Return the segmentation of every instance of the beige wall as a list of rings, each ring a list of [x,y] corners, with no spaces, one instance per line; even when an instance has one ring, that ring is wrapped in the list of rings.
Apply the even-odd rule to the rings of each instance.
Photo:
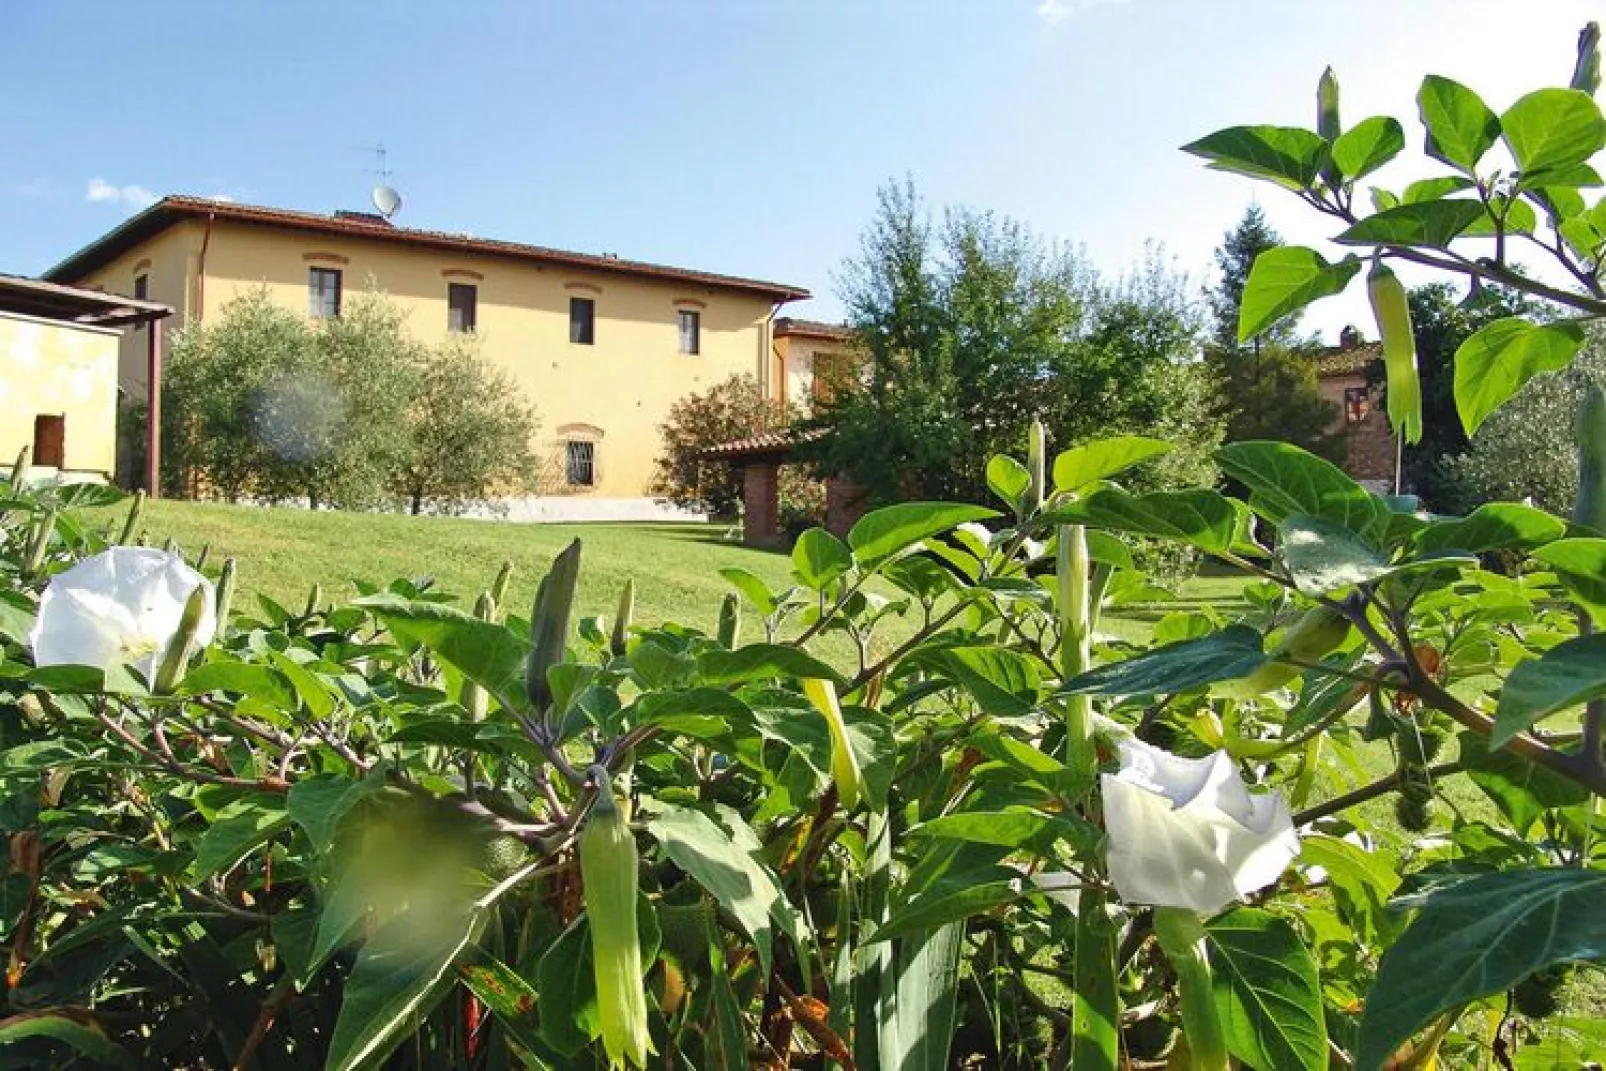
[[[781,402],[797,405],[807,411],[819,394],[816,387],[816,377],[839,376],[856,361],[848,342],[838,339],[823,339],[800,334],[780,336],[774,339],[775,371],[770,396]],[[827,383],[822,382],[818,390],[828,390]]]
[[[134,295],[134,281],[140,273],[148,276],[147,299],[171,306],[176,314],[160,322],[165,347],[194,307],[197,275],[195,269],[204,229],[199,223],[186,222],[170,229],[75,284],[126,296]],[[150,325],[125,328],[119,349],[118,380],[129,399],[144,399],[146,391]]]
[[[199,310],[213,318],[232,297],[265,284],[275,302],[305,314],[309,267],[341,269],[344,301],[375,285],[405,312],[418,339],[434,345],[447,337],[447,283],[468,282],[478,287],[477,332],[485,355],[506,369],[529,397],[540,421],[537,450],[549,463],[541,493],[633,497],[647,494],[659,442],[658,429],[675,399],[707,388],[734,373],[757,374],[769,346],[767,330],[772,308],[769,299],[703,287],[537,265],[508,258],[458,255],[362,238],[327,238],[296,231],[220,221],[213,225],[204,264],[204,310],[193,281],[186,286],[184,272],[197,273],[204,225],[191,222],[167,232],[87,280],[121,292],[132,287],[132,266],[146,257],[152,261],[151,297],[192,316]],[[572,489],[565,484],[565,443],[570,438],[596,441],[597,485]],[[595,345],[569,343],[569,298],[588,297],[596,302]],[[701,312],[701,354],[678,353],[677,308]],[[124,354],[124,387],[143,389],[143,352]]]
[[[112,477],[116,464],[116,413],[118,332],[0,313],[0,450],[0,456],[8,466],[24,445],[32,446],[36,415],[64,415],[64,472]]]

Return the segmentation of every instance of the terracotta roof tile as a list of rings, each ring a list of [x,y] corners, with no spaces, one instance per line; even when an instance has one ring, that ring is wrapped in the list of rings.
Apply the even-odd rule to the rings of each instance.
[[[737,459],[768,454],[783,454],[804,443],[814,441],[824,433],[819,429],[795,432],[790,429],[774,430],[717,445],[704,451],[703,457],[710,459]]]
[[[1349,348],[1331,347],[1320,351],[1316,357],[1318,377],[1331,377],[1351,375],[1362,372],[1373,362],[1382,358],[1382,348],[1380,342],[1365,342]]]
[[[854,334],[853,328],[846,324],[836,324],[790,317],[779,317],[774,322],[774,333],[776,337],[798,336],[839,340],[846,340],[852,338]]]
[[[73,282],[91,273],[134,246],[184,219],[214,218],[246,224],[289,228],[331,236],[342,236],[405,244],[452,252],[519,259],[594,271],[629,275],[762,295],[781,302],[811,297],[809,290],[798,286],[598,255],[432,230],[398,227],[380,217],[355,212],[329,215],[242,204],[192,196],[170,195],[50,269],[43,277],[54,282]]]

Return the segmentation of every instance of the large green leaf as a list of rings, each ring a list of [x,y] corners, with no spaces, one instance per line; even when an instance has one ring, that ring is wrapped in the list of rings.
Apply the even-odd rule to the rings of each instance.
[[[1489,503],[1479,507],[1466,517],[1444,519],[1433,522],[1416,534],[1412,543],[1418,552],[1456,550],[1476,554],[1507,548],[1533,548],[1560,538],[1565,531],[1565,523],[1543,510],[1512,503]]]
[[[1383,956],[1375,983],[1365,1003],[1355,1066],[1366,1071],[1378,1068],[1413,1034],[1442,1013],[1467,1002],[1501,992],[1537,970],[1568,961],[1599,962],[1606,960],[1606,871],[1579,869],[1532,869],[1484,875],[1405,901],[1403,906],[1421,908],[1417,916]]]
[[[1404,133],[1400,123],[1391,117],[1374,116],[1363,120],[1337,138],[1333,143],[1331,152],[1333,161],[1347,180],[1354,181],[1367,175],[1386,164],[1401,152],[1405,145]]]
[[[782,893],[774,873],[760,858],[761,844],[741,816],[728,808],[720,808],[720,823],[698,810],[659,804],[648,823],[648,832],[657,840],[670,859],[714,896],[751,936],[766,975],[769,969],[773,950],[774,923],[794,941],[802,942],[795,912]]]
[[[1156,439],[1129,435],[1094,440],[1068,449],[1056,457],[1053,466],[1053,478],[1056,489],[1063,491],[1075,491],[1097,481],[1108,479],[1141,463],[1169,452],[1172,448],[1170,444]]]
[[[287,802],[288,818],[302,828],[318,853],[325,853],[331,848],[337,827],[348,810],[361,799],[383,788],[383,773],[358,780],[333,774],[318,775],[300,780],[291,787]]]
[[[1139,695],[1165,694],[1185,691],[1220,681],[1246,676],[1268,661],[1261,635],[1245,625],[1234,625],[1206,637],[1163,646],[1127,660],[1100,666],[1066,683],[1065,691],[1072,694]]]
[[[128,1052],[109,1038],[91,1013],[81,1009],[59,1009],[24,1012],[0,1019],[0,1049],[34,1038],[43,1038],[65,1044],[98,1067],[136,1068],[138,1064]]]
[[[824,528],[816,527],[804,531],[798,538],[792,550],[793,568],[799,580],[811,590],[818,591],[847,572],[853,565],[852,555],[847,546]]]
[[[1326,520],[1362,537],[1377,537],[1387,528],[1389,513],[1387,504],[1367,491],[1333,464],[1286,442],[1246,441],[1227,445],[1216,452],[1216,459],[1225,473],[1250,489],[1250,505],[1276,524],[1289,515],[1298,513]]]
[[[203,879],[231,867],[248,853],[284,829],[290,821],[284,798],[265,794],[254,794],[226,805],[201,839],[196,851],[193,874],[196,879]]]
[[[1458,412],[1468,436],[1474,434],[1486,418],[1510,398],[1536,374],[1557,370],[1571,363],[1585,341],[1583,327],[1572,321],[1536,324],[1517,317],[1508,317],[1485,325],[1459,345],[1454,362],[1454,390]]]
[[[198,695],[213,691],[227,691],[261,700],[281,710],[294,710],[297,700],[296,693],[283,676],[272,667],[264,664],[243,662],[231,657],[225,657],[200,664],[186,673],[178,689],[181,694]]]
[[[1095,828],[1079,821],[1060,816],[1045,814],[1024,808],[1012,808],[1000,811],[962,811],[937,817],[910,829],[908,836],[950,839],[1013,849],[1027,849],[1044,856],[1050,855],[1055,841],[1063,840],[1090,847],[1100,836]]]
[[[1231,548],[1245,516],[1241,505],[1215,491],[1206,489],[1160,492],[1135,495],[1116,488],[1102,488],[1085,498],[1051,514],[1051,518],[1062,523],[1074,523],[1162,539],[1183,542],[1212,553],[1223,553]]]
[[[1025,714],[1037,707],[1040,689],[1040,674],[1035,663],[1019,652],[1002,647],[929,647],[917,652],[912,660],[919,664],[936,670],[940,675],[958,683],[969,691],[983,711],[992,716],[1013,717]]]
[[[897,910],[871,935],[866,943],[877,943],[926,934],[944,927],[950,923],[988,912],[1022,896],[1022,882],[1018,875],[980,882],[964,881],[940,882]]]
[[[1562,168],[1583,163],[1606,146],[1606,122],[1591,95],[1575,89],[1546,88],[1531,92],[1518,99],[1499,120],[1505,140],[1520,170],[1524,173]]]
[[[1014,458],[1004,454],[998,454],[989,459],[986,469],[986,478],[989,489],[1021,517],[1031,506],[1027,501],[1033,479],[1027,468]]]
[[[1538,658],[1519,663],[1509,674],[1500,695],[1495,722],[1490,735],[1490,747],[1499,747],[1543,718],[1597,698],[1606,697],[1606,633],[1595,633],[1568,640],[1553,647]]]
[[[766,583],[754,573],[738,567],[727,567],[719,570],[719,574],[741,592],[761,615],[766,617],[775,612],[780,603],[779,597],[769,589]]]
[[[1406,204],[1363,218],[1336,237],[1335,241],[1344,244],[1400,246],[1446,247],[1485,214],[1482,202],[1466,199],[1449,199]]]
[[[1291,513],[1279,527],[1279,551],[1297,588],[1306,595],[1321,595],[1352,585],[1368,583],[1407,573],[1439,569],[1476,566],[1479,562],[1474,555],[1460,551],[1434,550],[1404,562],[1391,562],[1360,537],[1330,521]]]
[[[1289,315],[1320,299],[1342,292],[1361,267],[1361,260],[1352,254],[1333,265],[1313,249],[1295,246],[1279,246],[1264,251],[1256,257],[1245,285],[1240,306],[1238,337],[1241,342],[1248,340]]]
[[[1558,579],[1572,594],[1590,606],[1606,610],[1606,538],[1578,537],[1558,540],[1537,549],[1533,556],[1553,569]]]
[[[510,710],[529,710],[525,689],[526,666],[532,647],[528,640],[503,626],[441,604],[403,599],[393,594],[385,593],[355,600],[355,604],[367,608],[380,618],[391,632],[404,641],[422,644],[440,659],[477,684]]]
[[[1321,986],[1316,965],[1294,927],[1285,919],[1261,910],[1242,906],[1212,920],[1206,928],[1215,999],[1230,1053],[1249,1067],[1271,1071],[1324,1071],[1330,1065]]]
[[[351,977],[347,980],[325,1067],[333,1071],[381,1067],[386,1056],[417,1026],[418,1021],[448,992],[455,977],[453,967],[478,934],[484,922],[485,912],[475,910],[459,917],[418,918],[411,912],[387,922],[359,952]]]
[[[499,959],[482,949],[470,948],[457,966],[457,974],[464,984],[497,1018],[511,1039],[527,1049],[540,1050],[539,1017],[537,1013],[537,992],[531,984]]]
[[[712,685],[733,684],[784,677],[827,679],[840,682],[841,678],[831,667],[798,648],[779,644],[757,643],[741,647],[733,651],[712,649],[703,652],[696,662],[704,683]]]
[[[1213,168],[1265,179],[1290,189],[1303,190],[1314,185],[1328,156],[1327,141],[1315,133],[1306,129],[1262,125],[1233,127],[1221,130],[1182,147],[1184,151],[1206,159]]]
[[[872,566],[928,537],[942,533],[967,522],[986,520],[998,516],[997,511],[977,506],[936,502],[911,502],[881,508],[865,514],[849,531],[847,540],[860,566]]]
[[[1459,734],[1461,761],[1468,765],[1468,777],[1487,795],[1520,835],[1526,835],[1545,811],[1578,805],[1590,797],[1589,791],[1577,782],[1503,749],[1488,750],[1488,738],[1469,731]]]
[[[1424,79],[1417,97],[1421,119],[1427,130],[1425,153],[1472,176],[1479,160],[1501,134],[1500,120],[1473,90],[1450,79],[1430,74]]]

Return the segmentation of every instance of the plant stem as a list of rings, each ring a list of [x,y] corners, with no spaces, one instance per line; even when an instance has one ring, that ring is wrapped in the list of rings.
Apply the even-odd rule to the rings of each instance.
[[[1292,815],[1292,823],[1297,828],[1381,796],[1397,789],[1400,783],[1400,772],[1396,770],[1370,784]],[[1429,777],[1435,779],[1464,771],[1467,767],[1464,763],[1457,761],[1432,766],[1426,771]]]

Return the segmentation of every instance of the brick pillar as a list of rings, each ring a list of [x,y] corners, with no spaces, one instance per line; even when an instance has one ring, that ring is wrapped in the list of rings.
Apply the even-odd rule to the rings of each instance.
[[[750,546],[769,547],[780,543],[778,478],[779,466],[776,462],[752,460],[743,465],[744,542]]]
[[[844,536],[867,510],[863,490],[847,476],[839,475],[828,480],[826,484],[826,529],[840,538]]]

